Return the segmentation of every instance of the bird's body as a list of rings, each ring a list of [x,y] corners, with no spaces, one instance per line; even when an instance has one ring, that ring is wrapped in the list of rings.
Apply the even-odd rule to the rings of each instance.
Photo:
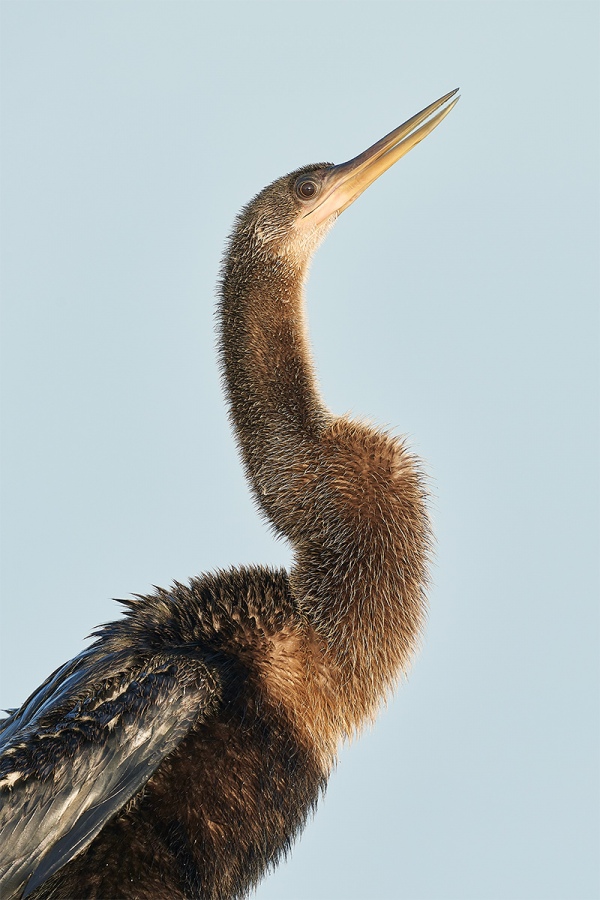
[[[401,140],[417,143],[450,110],[452,103],[420,129],[415,127],[449,99],[449,95],[407,124],[386,150],[382,142],[345,166],[313,165],[280,179],[256,197],[238,219],[223,266],[219,312],[222,368],[233,422],[247,476],[260,509],[295,550],[291,572],[250,568],[209,575],[127,602],[127,616],[99,630],[95,644],[61,669],[0,726],[0,756],[2,898],[197,898],[217,900],[244,896],[290,846],[325,787],[339,744],[370,718],[409,660],[419,639],[423,620],[429,529],[419,466],[400,440],[364,424],[333,416],[320,400],[309,355],[304,318],[303,287],[310,256],[340,211],[393,160],[384,159]]]

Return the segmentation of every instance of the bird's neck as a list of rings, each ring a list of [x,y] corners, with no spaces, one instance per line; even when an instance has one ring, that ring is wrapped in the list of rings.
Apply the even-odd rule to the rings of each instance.
[[[244,247],[238,251],[234,244],[225,262],[219,308],[221,362],[230,416],[241,452],[246,474],[257,501],[270,521],[292,541],[288,519],[293,512],[285,498],[285,483],[289,477],[284,453],[293,454],[299,466],[306,456],[308,445],[313,444],[332,417],[319,396],[309,348],[303,294],[305,270],[293,267],[285,260],[262,252],[253,256]]]
[[[400,441],[365,425],[331,415],[320,399],[308,347],[303,304],[304,271],[296,271],[277,258],[253,257],[244,246],[237,247],[234,239],[224,267],[220,308],[221,358],[231,417],[249,481],[259,506],[276,529],[290,540],[295,554],[290,583],[299,608],[324,651],[326,663],[336,699],[323,715],[339,717],[339,734],[346,734],[372,713],[401,670],[405,669],[418,640],[423,618],[423,588],[429,536],[423,489],[417,466]]]

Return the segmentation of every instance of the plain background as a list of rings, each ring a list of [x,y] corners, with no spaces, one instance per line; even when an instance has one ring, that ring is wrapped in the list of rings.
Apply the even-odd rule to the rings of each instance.
[[[347,160],[446,91],[460,85],[463,98],[447,120],[343,215],[315,260],[308,292],[311,332],[324,397],[335,412],[353,411],[407,434],[428,465],[438,546],[426,640],[412,671],[370,733],[344,751],[325,800],[286,864],[260,886],[259,900],[586,900],[598,897],[597,510],[597,398],[598,92],[596,3],[386,3],[4,2],[2,6],[3,504],[2,706],[17,706],[54,668],[81,650],[92,628],[120,613],[111,599],[232,563],[289,563],[289,548],[275,541],[252,507],[228,429],[214,356],[213,307],[220,254],[235,213],[262,185],[306,162]]]

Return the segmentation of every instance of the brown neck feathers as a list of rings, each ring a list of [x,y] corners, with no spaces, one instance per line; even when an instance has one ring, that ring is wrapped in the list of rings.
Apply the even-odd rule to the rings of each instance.
[[[291,541],[296,556],[290,579],[295,597],[312,630],[330,686],[327,715],[337,719],[339,734],[347,734],[374,712],[383,695],[408,663],[418,641],[424,615],[424,588],[429,542],[429,531],[422,480],[416,463],[400,441],[367,425],[332,416],[319,398],[307,341],[302,293],[305,271],[239,231],[233,237],[223,270],[221,302],[219,308],[222,367],[232,420],[248,478],[259,505],[272,524]]]

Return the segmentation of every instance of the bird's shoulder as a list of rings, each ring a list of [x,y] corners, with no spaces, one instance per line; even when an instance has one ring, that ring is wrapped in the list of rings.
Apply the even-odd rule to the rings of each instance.
[[[92,841],[109,819],[142,788],[165,757],[173,751],[194,725],[212,714],[218,705],[220,692],[218,672],[200,659],[164,654],[135,662],[114,657],[100,661],[85,653],[79,664],[67,670],[68,674],[22,723],[16,715],[16,728],[6,729],[0,761],[0,829],[3,835],[3,870],[0,880],[3,896],[9,897],[29,880],[32,890]]]
[[[212,718],[219,710],[227,678],[227,644],[235,630],[261,628],[260,619],[285,621],[293,612],[285,573],[263,569],[247,569],[200,577],[182,585],[126,601],[126,615],[98,630],[96,643],[54,673],[19,709],[6,719],[0,732],[0,821],[5,869],[0,878],[3,896],[9,897],[27,883],[26,895],[92,841],[107,821],[141,790],[165,757],[172,753],[193,727]]]

